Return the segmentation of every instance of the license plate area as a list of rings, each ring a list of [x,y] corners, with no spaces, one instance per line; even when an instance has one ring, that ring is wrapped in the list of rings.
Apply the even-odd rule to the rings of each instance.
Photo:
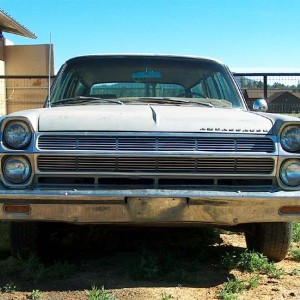
[[[165,198],[147,197],[127,197],[127,204],[128,212],[130,216],[131,220],[138,222],[167,222],[178,221],[182,220],[185,208],[187,210],[188,198],[180,197]]]

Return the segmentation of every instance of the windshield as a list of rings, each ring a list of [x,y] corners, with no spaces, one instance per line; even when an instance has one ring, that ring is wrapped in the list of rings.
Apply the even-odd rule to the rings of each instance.
[[[203,59],[196,59],[180,57],[132,56],[87,56],[70,60],[59,73],[56,81],[52,88],[50,106],[64,105],[101,104],[135,104],[139,103],[172,104],[172,100],[177,105],[194,105],[206,103],[213,107],[218,106],[225,107],[244,108],[243,102],[230,74],[224,66],[214,61]],[[106,101],[110,99],[116,101]]]

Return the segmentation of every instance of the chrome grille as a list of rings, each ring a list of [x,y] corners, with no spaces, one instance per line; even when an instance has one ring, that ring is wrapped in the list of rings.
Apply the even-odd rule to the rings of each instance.
[[[232,138],[214,137],[210,138],[204,137],[197,137],[177,136],[169,137],[155,136],[151,137],[143,136],[83,136],[77,135],[73,136],[67,135],[41,135],[38,139],[38,148],[42,150],[67,150],[90,151],[197,151],[204,152],[208,151],[215,152],[256,152],[273,153],[275,149],[272,139],[263,137],[264,138]]]
[[[40,155],[37,160],[38,168],[41,172],[94,172],[98,173],[105,172],[132,172],[171,173],[169,172],[183,173],[206,174],[206,173],[229,174],[270,174],[274,168],[274,162],[272,158],[234,158],[230,157],[226,158],[217,158],[213,157],[201,158],[169,157],[112,157],[90,156],[66,156]]]

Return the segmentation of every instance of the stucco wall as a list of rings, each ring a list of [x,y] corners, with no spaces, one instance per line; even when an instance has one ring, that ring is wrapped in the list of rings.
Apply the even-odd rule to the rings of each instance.
[[[4,61],[4,51],[5,39],[0,38],[0,60]]]
[[[43,45],[19,45],[5,46],[4,53],[4,58],[6,63],[6,67],[5,69],[6,75],[48,75],[49,66],[49,47],[48,43]],[[55,74],[54,73],[53,58],[51,64],[51,75]],[[52,52],[52,59],[53,57],[53,50]]]
[[[5,79],[0,79],[0,116],[6,113],[6,86]],[[0,75],[5,75],[5,62],[1,60],[0,61]]]

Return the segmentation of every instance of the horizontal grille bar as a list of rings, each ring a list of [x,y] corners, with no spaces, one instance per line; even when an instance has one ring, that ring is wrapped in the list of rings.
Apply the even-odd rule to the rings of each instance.
[[[211,138],[201,137],[161,137],[125,136],[114,136],[110,137],[102,136],[84,136],[54,135],[41,135],[38,140],[38,148],[42,150],[68,150],[91,151],[191,151],[234,152],[258,152],[273,153],[275,149],[272,139],[268,138],[225,138],[215,137]]]
[[[207,173],[215,173],[219,174],[228,173],[232,174],[237,173],[243,173],[268,174],[272,172],[274,168],[274,161],[270,158],[216,158],[212,157],[208,158],[157,157],[110,157],[88,156],[66,156],[40,155],[37,160],[38,164],[38,169],[43,172],[95,172],[99,173],[104,172],[167,172],[204,174]]]
[[[260,187],[260,191],[264,185],[269,187],[273,185],[273,180],[269,178],[268,179],[262,178],[257,179],[239,178],[210,178],[212,177],[204,178],[190,178],[182,176],[181,178],[163,177],[165,178],[139,178],[117,177],[101,177],[97,178],[91,177],[77,177],[62,175],[64,176],[42,176],[44,175],[36,177],[37,181],[36,182],[40,187],[52,185],[58,186],[85,187],[97,186],[103,188],[115,188],[119,189],[124,188],[166,188],[187,189],[193,187],[204,187],[217,185],[219,190],[235,187],[243,188]]]

